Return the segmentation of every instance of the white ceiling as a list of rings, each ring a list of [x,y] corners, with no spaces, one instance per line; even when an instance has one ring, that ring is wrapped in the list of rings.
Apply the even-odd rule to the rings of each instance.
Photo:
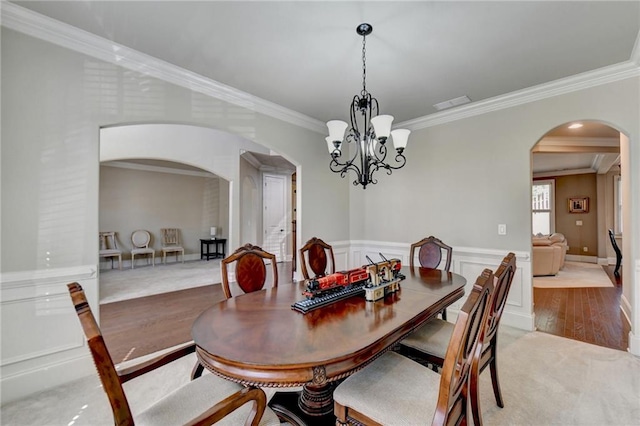
[[[465,95],[477,102],[632,60],[638,61],[635,49],[640,29],[640,1],[443,1],[354,1],[278,1],[12,1],[18,5],[240,90],[323,122],[334,118],[348,120],[348,108],[352,97],[362,89],[361,38],[354,32],[357,25],[364,21],[373,25],[374,31],[367,39],[367,89],[379,100],[381,113],[394,114],[396,123],[435,114],[434,104]]]

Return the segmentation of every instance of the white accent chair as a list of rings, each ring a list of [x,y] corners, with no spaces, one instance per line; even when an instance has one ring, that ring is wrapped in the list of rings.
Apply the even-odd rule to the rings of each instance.
[[[184,249],[180,243],[180,236],[178,228],[161,228],[162,242],[162,247],[161,249],[163,257],[163,264],[166,264],[166,259],[167,253],[175,253],[177,262],[179,252],[182,256],[182,263],[184,263]]]
[[[155,266],[155,250],[149,246],[151,240],[151,236],[149,232],[145,230],[137,230],[132,233],[131,238],[132,243],[133,247],[131,251],[131,265],[133,270],[135,263],[135,255],[151,255],[151,260],[152,266]]]
[[[122,251],[117,247],[116,238],[116,233],[110,231],[108,232],[99,232],[99,238],[100,242],[99,257],[111,258],[111,267],[113,270],[113,258],[117,256],[119,263],[119,269],[122,270]]]

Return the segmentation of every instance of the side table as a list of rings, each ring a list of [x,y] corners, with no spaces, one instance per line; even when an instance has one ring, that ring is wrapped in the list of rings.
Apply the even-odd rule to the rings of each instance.
[[[200,239],[201,247],[201,260],[205,258],[209,260],[210,258],[225,257],[225,253],[226,239],[219,239]],[[212,244],[214,247],[214,251],[211,251]]]

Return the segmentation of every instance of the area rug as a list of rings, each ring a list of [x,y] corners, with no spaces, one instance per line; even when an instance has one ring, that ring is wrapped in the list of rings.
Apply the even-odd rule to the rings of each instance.
[[[590,263],[566,261],[564,267],[560,270],[556,276],[533,277],[533,286],[537,288],[573,288],[596,287],[613,287],[613,284],[601,265]]]
[[[221,282],[220,269],[220,259],[208,261],[199,260],[182,263],[159,264],[155,266],[143,266],[132,269],[125,269],[121,270],[115,269],[101,270],[99,276],[99,299],[101,304],[109,303],[202,286]]]

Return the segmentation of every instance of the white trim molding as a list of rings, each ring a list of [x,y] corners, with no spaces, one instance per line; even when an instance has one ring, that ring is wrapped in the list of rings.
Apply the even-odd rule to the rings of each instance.
[[[318,120],[216,81],[114,42],[3,0],[1,4],[2,25],[8,28],[89,56],[201,93],[212,97],[322,134],[326,133],[326,125]]]
[[[326,134],[326,126],[323,122],[179,67],[64,23],[45,16],[6,1],[0,3],[3,26],[46,41],[87,55],[212,97],[310,130],[322,134]],[[630,60],[491,98],[399,123],[396,127],[402,127],[414,130],[425,128],[516,106],[633,77],[640,75],[640,50],[637,39]]]
[[[517,270],[511,288],[503,316],[502,323],[518,328],[530,331],[534,330],[535,320],[533,310],[533,294],[530,252],[469,247],[453,247],[452,272],[463,275],[467,281],[465,293],[469,294],[477,276],[486,268],[495,271],[506,254],[510,251],[516,253]],[[382,241],[357,240],[349,241],[331,242],[336,260],[336,270],[354,268],[368,263],[367,255],[374,261],[378,261],[380,252],[387,258],[399,258],[405,265],[409,264],[410,243],[405,243]],[[454,320],[464,300],[455,303],[448,309],[452,314]]]
[[[72,282],[79,282],[83,287],[96,315],[98,311],[96,265],[80,265],[82,266],[6,273],[1,274],[0,301],[0,313],[3,325],[2,336],[3,351],[0,361],[0,384],[2,388],[1,399],[2,404],[91,374],[94,369],[77,316],[72,306],[66,284]],[[31,330],[28,336],[24,334],[24,330]]]

